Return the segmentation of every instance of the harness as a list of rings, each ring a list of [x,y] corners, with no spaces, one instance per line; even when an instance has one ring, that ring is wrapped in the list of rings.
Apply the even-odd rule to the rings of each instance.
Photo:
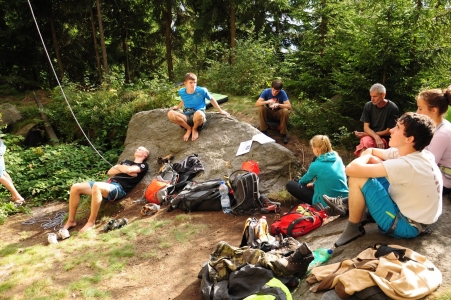
[[[416,228],[417,228],[419,234],[426,230],[427,228],[430,224],[425,224],[417,222],[403,215],[399,212],[398,212],[395,217],[393,221],[392,225],[388,231],[387,230],[387,234],[393,234],[397,226],[399,219],[399,215],[401,214],[403,218],[405,218],[410,225]]]
[[[119,182],[118,182],[114,179],[113,178],[109,178],[106,182],[110,184],[115,183],[121,186]],[[115,195],[113,199],[109,200],[109,201],[113,202],[114,201],[118,198],[118,194],[119,192],[117,188],[115,188],[114,191],[115,191]],[[110,189],[108,196],[109,197],[111,192],[112,192]],[[107,197],[106,199],[108,199]]]
[[[439,166],[440,171],[443,173],[445,177],[450,178],[451,178],[451,168],[450,168],[443,166]]]

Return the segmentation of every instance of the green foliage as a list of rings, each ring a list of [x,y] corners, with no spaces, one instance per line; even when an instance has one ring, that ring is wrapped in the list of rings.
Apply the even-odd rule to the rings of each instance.
[[[341,96],[347,108],[344,114],[353,118],[359,118],[364,103],[369,100],[368,88],[378,81],[387,87],[387,98],[393,100],[402,112],[414,109],[414,97],[420,89],[426,86],[443,88],[448,85],[451,79],[450,72],[443,70],[449,65],[451,52],[450,40],[444,31],[449,30],[451,21],[443,3],[427,5],[420,2],[415,3],[408,1],[362,1],[358,2],[345,0],[336,2],[310,1],[307,7],[296,15],[301,24],[296,41],[299,47],[287,55],[282,67],[282,76],[290,78],[286,83],[299,95],[312,99],[331,98],[336,95]]]
[[[84,141],[84,137],[74,117],[75,116],[79,124],[90,140],[99,146],[105,146],[109,148],[121,147],[125,139],[128,123],[134,114],[141,111],[171,106],[175,101],[175,94],[172,84],[162,79],[155,79],[149,80],[141,79],[133,84],[126,84],[123,78],[111,75],[110,80],[110,86],[90,91],[83,91],[75,84],[67,82],[64,89],[71,111],[68,107],[67,103],[59,89],[55,89],[52,103],[46,107],[46,113],[55,129],[59,132],[59,139],[64,142],[71,142],[80,139]]]
[[[92,148],[75,144],[60,145],[55,147],[47,146],[26,149],[16,144],[20,140],[8,134],[4,139],[5,144],[8,145],[8,150],[5,156],[6,169],[12,178],[18,191],[27,201],[33,205],[39,205],[48,201],[63,200],[67,201],[70,187],[74,183],[92,180],[96,181],[106,179],[105,173],[112,165],[116,163],[119,155],[119,149],[113,149],[102,154],[105,160],[101,159],[98,155]],[[7,190],[2,187],[0,187],[0,199],[8,199],[10,196]],[[0,206],[4,209],[6,205],[10,205],[8,201]],[[12,211],[6,211],[7,214]]]
[[[210,65],[202,79],[210,90],[237,95],[255,95],[260,93],[263,88],[269,87],[271,82],[276,75],[275,60],[275,49],[271,47],[262,47],[263,42],[256,40],[249,40],[247,41],[238,41],[235,49],[231,50],[218,44],[217,49],[218,55],[216,59],[208,61]],[[228,60],[234,60],[231,65]],[[266,44],[271,45],[271,43]]]
[[[358,123],[357,123],[352,119],[341,114],[340,115],[341,106],[341,100],[324,100],[320,102],[311,100],[305,100],[301,102],[292,103],[293,111],[290,117],[290,123],[296,128],[302,131],[306,137],[310,139],[315,135],[321,134],[328,135],[331,140],[333,145],[338,145],[350,149],[355,142],[356,141],[352,141],[352,131],[354,131]]]

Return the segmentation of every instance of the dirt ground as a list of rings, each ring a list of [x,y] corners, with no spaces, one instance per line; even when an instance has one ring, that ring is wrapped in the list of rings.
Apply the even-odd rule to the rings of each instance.
[[[110,279],[104,280],[100,283],[99,289],[110,291],[113,299],[162,299],[201,300],[200,281],[197,277],[203,263],[208,260],[209,255],[220,241],[225,241],[234,246],[239,246],[241,241],[243,226],[248,216],[235,216],[224,214],[220,212],[191,212],[189,221],[191,225],[202,224],[201,229],[187,241],[179,244],[175,243],[168,249],[158,249],[161,257],[148,259],[137,257],[132,258],[124,270]],[[36,225],[23,225],[22,222],[33,217],[54,215],[55,212],[60,210],[67,211],[67,203],[56,202],[44,207],[33,209],[33,215],[18,214],[12,217],[4,224],[0,226],[2,242],[17,243],[24,247],[38,244],[47,245],[47,230],[43,230]],[[109,213],[108,218],[128,218],[130,223],[146,218],[165,219],[174,219],[177,215],[184,214],[179,209],[168,213],[165,207],[154,216],[144,217],[139,214],[142,204],[132,202],[142,196],[142,187],[138,186]],[[305,167],[307,168],[312,159],[312,154],[308,143],[298,138],[296,134],[289,132],[290,140],[287,146],[283,144],[279,134],[273,130],[269,134],[281,145],[288,148],[302,162],[306,162]],[[147,252],[158,245],[153,239],[143,238],[137,241],[135,245],[136,253]],[[252,114],[251,117],[235,116],[252,124],[257,124],[256,115]],[[100,221],[95,229],[97,235],[103,234],[103,227],[107,221]],[[61,269],[54,273],[63,280],[64,276],[72,276]],[[272,222],[275,218],[274,214],[267,215],[268,223]],[[80,229],[84,223],[80,222],[78,226],[71,231]],[[74,294],[73,298],[82,299],[81,294]],[[26,238],[20,233],[27,230],[28,234]],[[83,272],[90,273],[90,268],[86,268]]]

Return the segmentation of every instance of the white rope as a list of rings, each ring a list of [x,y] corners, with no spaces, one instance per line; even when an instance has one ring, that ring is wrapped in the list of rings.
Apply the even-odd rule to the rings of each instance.
[[[88,142],[97,154],[106,162],[111,166],[113,167],[114,166],[101,155],[101,154],[95,147],[91,142],[79,123],[75,115],[69,102],[68,101],[57,75],[46,47],[42,36],[36,19],[31,5],[30,0],[28,0],[28,2],[31,12],[34,21],[40,38],[47,57],[50,65],[62,94],[66,102],[73,117],[84,136]]]
[[[63,211],[59,211],[57,212],[56,212],[55,216],[52,220],[50,217],[32,218],[26,221],[22,222],[23,225],[33,225],[39,223],[41,223],[41,227],[46,230],[49,229],[53,228],[54,232],[55,231],[59,230],[57,229],[63,227],[63,222],[66,214],[67,213]]]

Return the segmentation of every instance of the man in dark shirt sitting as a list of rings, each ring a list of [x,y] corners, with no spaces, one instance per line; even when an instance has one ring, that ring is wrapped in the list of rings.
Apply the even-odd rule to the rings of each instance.
[[[354,131],[356,137],[360,139],[360,143],[356,148],[355,154],[358,158],[362,152],[369,148],[387,149],[390,136],[389,130],[396,125],[396,120],[399,115],[399,109],[395,103],[385,98],[386,94],[386,88],[381,84],[377,83],[370,87],[370,93],[371,101],[368,101],[365,105],[360,119],[364,124],[364,131],[362,132]]]

